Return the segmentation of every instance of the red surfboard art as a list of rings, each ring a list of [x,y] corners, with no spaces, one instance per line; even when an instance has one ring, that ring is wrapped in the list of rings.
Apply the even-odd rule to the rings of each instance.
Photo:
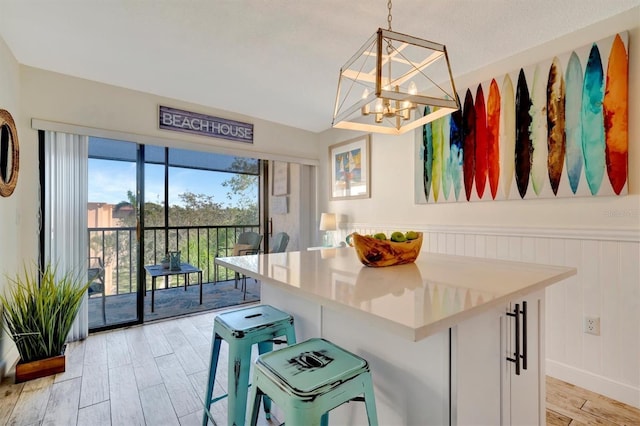
[[[476,134],[475,147],[475,180],[477,196],[481,199],[483,197],[487,179],[488,156],[487,125],[487,120],[485,103],[482,85],[478,85],[475,100],[475,130]]]

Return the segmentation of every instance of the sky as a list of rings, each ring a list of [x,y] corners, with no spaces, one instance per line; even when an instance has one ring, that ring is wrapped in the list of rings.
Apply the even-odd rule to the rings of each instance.
[[[116,204],[122,201],[127,201],[127,190],[135,193],[136,183],[136,164],[132,162],[104,160],[89,158],[89,167],[88,198],[89,202],[104,202],[112,204]],[[182,205],[178,194],[189,192],[214,196],[213,201],[227,206],[231,203],[227,198],[227,189],[220,184],[234,175],[227,173],[178,168],[170,168],[169,205]],[[145,183],[146,201],[160,204],[164,196],[164,174],[162,165],[146,164],[145,169],[146,179]]]

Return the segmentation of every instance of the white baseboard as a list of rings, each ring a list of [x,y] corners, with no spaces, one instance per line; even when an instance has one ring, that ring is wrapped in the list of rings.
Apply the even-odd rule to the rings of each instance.
[[[550,376],[586,389],[592,391],[640,409],[640,388],[635,387],[606,378],[587,371],[581,370],[571,366],[555,361],[546,359],[546,374]]]

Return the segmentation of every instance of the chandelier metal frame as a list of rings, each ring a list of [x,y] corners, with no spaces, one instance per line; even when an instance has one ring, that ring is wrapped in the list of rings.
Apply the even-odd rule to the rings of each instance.
[[[391,134],[402,134],[460,109],[460,104],[456,92],[446,47],[442,44],[395,32],[391,28],[391,1],[388,1],[388,29],[379,28],[376,32],[346,63],[340,71],[332,125],[336,128]]]

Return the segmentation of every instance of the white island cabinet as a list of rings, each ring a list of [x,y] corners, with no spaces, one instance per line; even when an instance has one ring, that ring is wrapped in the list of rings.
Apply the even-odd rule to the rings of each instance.
[[[452,424],[467,425],[545,425],[544,320],[544,290],[538,291],[460,323],[452,329],[452,355],[456,362],[452,363],[452,402],[456,405],[452,411]],[[516,304],[519,312],[517,337],[515,314]],[[520,355],[520,364],[516,366],[516,349]],[[519,348],[515,347],[518,336]]]
[[[261,280],[261,301],[290,312],[294,317],[298,340],[321,336],[367,359],[372,369],[380,425],[455,425],[544,424],[544,288],[577,273],[574,268],[445,255],[422,252],[414,264],[369,269],[360,263],[351,248],[218,258],[216,263]],[[348,403],[332,411],[329,424],[348,425],[366,424],[365,409],[360,403]],[[516,315],[518,324],[518,357],[516,357]],[[519,361],[518,375],[515,363],[506,358]],[[526,300],[526,320],[523,311]],[[513,313],[518,303],[518,314]]]

